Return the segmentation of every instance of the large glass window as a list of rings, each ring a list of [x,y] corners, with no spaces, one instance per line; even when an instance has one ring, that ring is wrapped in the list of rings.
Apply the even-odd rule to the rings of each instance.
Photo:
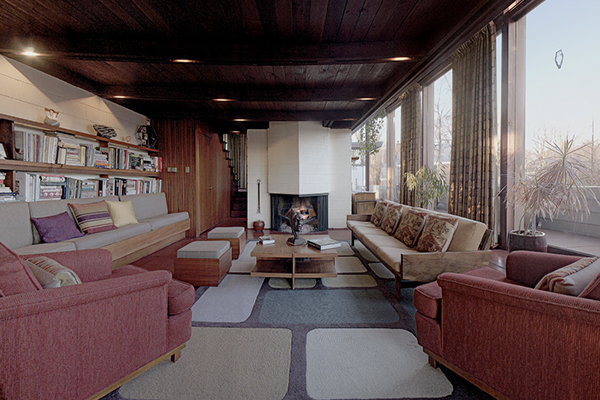
[[[387,139],[387,116],[381,118],[381,128],[376,131],[376,144],[377,150],[375,154],[369,155],[369,191],[376,192],[376,198],[387,198]]]
[[[586,164],[592,166],[596,177],[600,176],[600,148],[595,130],[600,118],[600,80],[597,75],[600,62],[600,42],[597,31],[597,17],[600,13],[600,2],[596,0],[580,0],[575,2],[567,0],[547,0],[526,16],[526,68],[525,165],[526,170],[533,169],[540,154],[544,157],[544,143],[562,144],[567,137],[574,138],[576,147],[586,146],[580,154]],[[543,225],[546,229],[568,231],[600,237],[600,215],[592,213],[584,223],[580,217],[566,213],[551,221],[544,221]]]
[[[392,200],[396,202],[400,201],[399,195],[400,187],[403,183],[400,169],[401,167],[401,153],[400,149],[401,137],[401,107],[397,107],[392,113],[394,120],[393,119],[394,133],[393,145],[394,147],[393,151],[392,172]]]

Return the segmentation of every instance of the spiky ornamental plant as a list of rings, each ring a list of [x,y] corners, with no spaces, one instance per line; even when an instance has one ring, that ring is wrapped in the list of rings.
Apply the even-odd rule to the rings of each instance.
[[[590,186],[595,184],[591,169],[583,160],[583,150],[589,145],[576,146],[573,138],[567,136],[562,143],[551,142],[547,140],[543,142],[542,150],[538,153],[526,172],[521,171],[518,175],[512,192],[508,192],[507,203],[522,206],[525,211],[519,222],[519,228],[525,235],[536,236],[541,235],[536,226],[536,217],[540,216],[552,220],[560,214],[568,213],[574,218],[576,212],[581,212],[589,214],[588,195],[597,201],[594,193],[590,190]]]
[[[420,207],[425,208],[435,205],[435,201],[444,197],[448,192],[448,186],[446,182],[444,171],[437,171],[432,169],[428,166],[424,165],[415,174],[409,173],[405,173],[406,183],[408,190],[415,192],[415,200]]]

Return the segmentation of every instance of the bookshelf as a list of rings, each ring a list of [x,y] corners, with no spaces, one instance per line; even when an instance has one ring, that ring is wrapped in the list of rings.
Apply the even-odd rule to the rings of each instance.
[[[8,159],[0,159],[0,171],[5,172],[3,186],[11,186],[16,193],[15,184],[19,187],[15,177],[22,173],[34,176],[36,181],[42,174],[93,176],[99,177],[91,180],[112,181],[120,180],[135,185],[134,193],[142,187],[141,182],[150,183],[150,190],[160,190],[160,172],[156,171],[161,163],[158,150],[91,134],[54,126],[7,115],[0,113],[0,142],[4,145]],[[67,147],[74,148],[75,163],[57,156]],[[24,151],[22,147],[26,136],[39,138],[28,144],[33,153]],[[87,178],[75,178],[79,186],[86,180],[91,179]],[[24,129],[31,129],[34,134],[21,132]],[[100,162],[102,153],[106,156],[103,163]],[[132,165],[141,166],[142,169],[133,169]],[[39,136],[44,137],[40,145]],[[17,155],[15,147],[20,149]],[[22,182],[23,174],[18,181]],[[58,133],[64,137],[56,137]],[[49,163],[53,159],[57,163]],[[147,190],[149,186],[145,186],[143,190]],[[106,162],[107,158],[113,161]],[[76,139],[81,139],[79,144]],[[91,158],[86,158],[91,153]]]

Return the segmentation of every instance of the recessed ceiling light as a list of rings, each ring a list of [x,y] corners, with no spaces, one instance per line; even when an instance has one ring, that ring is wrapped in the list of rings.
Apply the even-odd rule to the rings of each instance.
[[[228,102],[235,101],[234,99],[222,98],[214,98],[213,101],[220,102]]]
[[[113,96],[113,98],[120,99],[124,99],[128,98],[128,96],[120,95],[117,95]]]
[[[363,98],[358,98],[354,100],[361,101],[369,101],[376,100],[376,98],[370,97],[361,97]]]
[[[393,57],[386,60],[391,61],[407,61],[411,60],[411,57]]]
[[[35,52],[33,48],[31,47],[26,47],[23,52],[21,52],[22,55],[27,56],[31,56],[33,57],[40,56],[40,54]]]
[[[251,120],[247,119],[237,118],[238,119],[233,119],[233,121],[238,122],[246,122]]]
[[[195,63],[199,61],[188,59],[172,59],[171,61],[175,63]]]
[[[238,134],[242,132],[237,130],[235,131],[230,131],[230,133],[233,133]]]

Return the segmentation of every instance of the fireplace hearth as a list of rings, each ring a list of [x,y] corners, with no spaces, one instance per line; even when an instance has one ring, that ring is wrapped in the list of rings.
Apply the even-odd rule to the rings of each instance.
[[[286,215],[291,208],[302,214],[303,222],[300,233],[322,232],[328,230],[328,194],[315,194],[301,195],[281,194],[271,193],[271,229],[275,231],[286,233],[293,233],[289,221]]]

